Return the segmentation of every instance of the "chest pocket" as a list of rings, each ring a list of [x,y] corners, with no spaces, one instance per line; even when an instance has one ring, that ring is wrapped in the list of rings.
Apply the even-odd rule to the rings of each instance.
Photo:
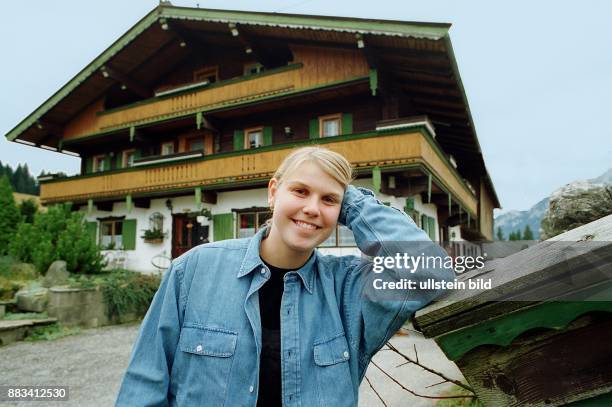
[[[238,336],[236,332],[216,327],[203,327],[191,325],[187,325],[182,328],[178,344],[179,354],[179,359],[173,368],[178,382],[176,398],[179,405],[199,405],[204,403],[208,406],[223,406],[226,399]]]
[[[349,366],[350,353],[347,341],[343,333],[329,339],[315,342],[313,349],[313,353],[320,406],[355,406],[355,401]]]

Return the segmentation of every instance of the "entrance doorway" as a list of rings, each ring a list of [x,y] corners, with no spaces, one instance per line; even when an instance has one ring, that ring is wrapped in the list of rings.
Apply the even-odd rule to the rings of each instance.
[[[209,225],[200,225],[196,220],[196,214],[173,214],[172,241],[172,259],[176,258],[197,245],[208,242]]]

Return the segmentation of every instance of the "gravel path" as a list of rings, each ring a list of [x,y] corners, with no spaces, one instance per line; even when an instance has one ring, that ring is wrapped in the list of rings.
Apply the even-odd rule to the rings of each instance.
[[[123,374],[126,369],[132,346],[138,332],[138,323],[93,329],[82,330],[80,334],[52,341],[22,342],[0,347],[0,385],[69,385],[69,401],[52,403],[56,407],[89,406],[113,406]],[[434,376],[413,365],[397,366],[403,362],[402,358],[390,351],[380,351],[373,360],[407,387],[420,393],[433,394],[450,386],[444,385],[428,389],[424,387],[441,381]],[[435,343],[411,332],[409,336],[397,336],[392,339],[393,344],[407,354],[414,355],[413,344],[417,346],[420,360],[426,365],[440,370],[454,378],[461,378],[461,374],[454,364],[448,362]],[[432,406],[434,401],[413,396],[401,389],[371,364],[366,375],[390,407],[407,406],[411,407]],[[360,407],[376,407],[383,406],[365,379],[360,390]],[[2,402],[1,406],[42,406],[42,402]]]

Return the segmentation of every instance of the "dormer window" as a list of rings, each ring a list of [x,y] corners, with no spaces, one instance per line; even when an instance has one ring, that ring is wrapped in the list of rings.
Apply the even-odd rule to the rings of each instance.
[[[210,83],[216,82],[218,79],[218,69],[217,65],[212,67],[205,67],[201,69],[194,71],[193,78],[193,82],[202,82],[207,81]]]
[[[258,128],[245,129],[245,144],[244,148],[247,149],[257,148],[264,145],[263,127],[256,127]]]

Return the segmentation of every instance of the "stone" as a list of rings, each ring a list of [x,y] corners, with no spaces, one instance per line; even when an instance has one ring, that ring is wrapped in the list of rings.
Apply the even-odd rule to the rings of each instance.
[[[47,288],[55,286],[64,285],[68,283],[69,272],[67,270],[67,265],[65,261],[61,260],[55,260],[49,267],[43,281],[42,286]]]
[[[22,311],[29,312],[42,312],[46,311],[48,300],[48,288],[38,288],[25,291],[21,291],[17,292],[16,296],[17,304],[17,308]]]
[[[567,231],[599,219],[612,213],[612,186],[585,181],[577,181],[564,186],[557,190],[551,195],[548,209],[545,213],[541,223],[541,239],[545,240]]]

